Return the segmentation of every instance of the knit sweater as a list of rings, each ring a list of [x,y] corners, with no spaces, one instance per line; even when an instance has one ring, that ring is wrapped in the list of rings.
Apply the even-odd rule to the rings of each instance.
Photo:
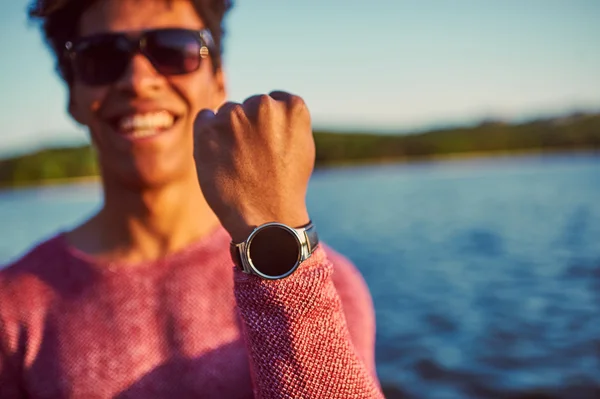
[[[125,398],[382,398],[374,367],[374,314],[370,295],[361,275],[349,261],[323,245],[287,279],[268,281],[234,270],[228,249],[230,237],[222,227],[209,236],[185,249],[157,261],[132,265],[100,263],[71,247],[62,233],[38,245],[20,259],[0,272],[0,399]]]

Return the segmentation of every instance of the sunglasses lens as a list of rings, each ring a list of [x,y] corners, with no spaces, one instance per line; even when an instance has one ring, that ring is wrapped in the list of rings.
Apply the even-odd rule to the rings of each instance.
[[[123,37],[114,35],[108,36],[92,38],[81,43],[76,47],[75,68],[75,72],[80,79],[90,85],[102,85],[111,83],[118,79],[124,72],[130,60],[131,53],[127,39]]]
[[[146,36],[146,41],[144,52],[159,72],[165,75],[175,75],[188,73],[197,70],[200,65],[200,55],[201,43],[196,33],[197,32],[180,29],[166,29],[148,32]]]
[[[137,46],[137,41],[120,34],[107,34],[84,39],[75,45],[74,69],[78,78],[89,85],[105,85],[113,83],[121,77],[125,71]],[[197,32],[183,29],[162,29],[153,31],[148,31],[142,36],[143,44],[140,49],[151,62],[158,72],[165,75],[177,75],[193,72],[199,68],[201,59],[200,52],[202,45]]]

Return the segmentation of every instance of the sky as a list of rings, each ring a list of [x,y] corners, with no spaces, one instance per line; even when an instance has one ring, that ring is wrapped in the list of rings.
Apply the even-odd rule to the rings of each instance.
[[[228,18],[224,60],[231,101],[242,101],[251,95],[280,89],[302,96],[308,104],[316,128],[350,131],[412,132],[436,126],[470,124],[489,118],[515,121],[576,111],[600,111],[600,0],[300,0],[238,0]],[[70,120],[65,110],[66,89],[54,72],[53,59],[44,44],[37,26],[27,22],[26,10],[30,0],[13,0],[0,2],[0,130],[0,155],[27,151],[44,146],[77,143],[87,141],[87,132]]]

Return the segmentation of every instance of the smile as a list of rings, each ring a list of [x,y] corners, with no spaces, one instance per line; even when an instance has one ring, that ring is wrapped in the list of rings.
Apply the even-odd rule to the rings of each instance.
[[[126,115],[112,119],[110,123],[115,130],[127,138],[147,138],[158,134],[169,129],[175,124],[177,117],[169,111],[163,110],[162,111],[139,113]]]

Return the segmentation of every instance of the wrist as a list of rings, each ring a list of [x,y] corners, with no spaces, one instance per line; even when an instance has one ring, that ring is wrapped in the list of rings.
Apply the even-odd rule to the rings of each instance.
[[[222,222],[223,226],[229,233],[234,243],[240,243],[246,240],[255,228],[265,224],[274,222],[283,224],[293,228],[303,227],[311,221],[307,212],[304,208],[302,211],[280,215],[240,215],[229,219]]]

